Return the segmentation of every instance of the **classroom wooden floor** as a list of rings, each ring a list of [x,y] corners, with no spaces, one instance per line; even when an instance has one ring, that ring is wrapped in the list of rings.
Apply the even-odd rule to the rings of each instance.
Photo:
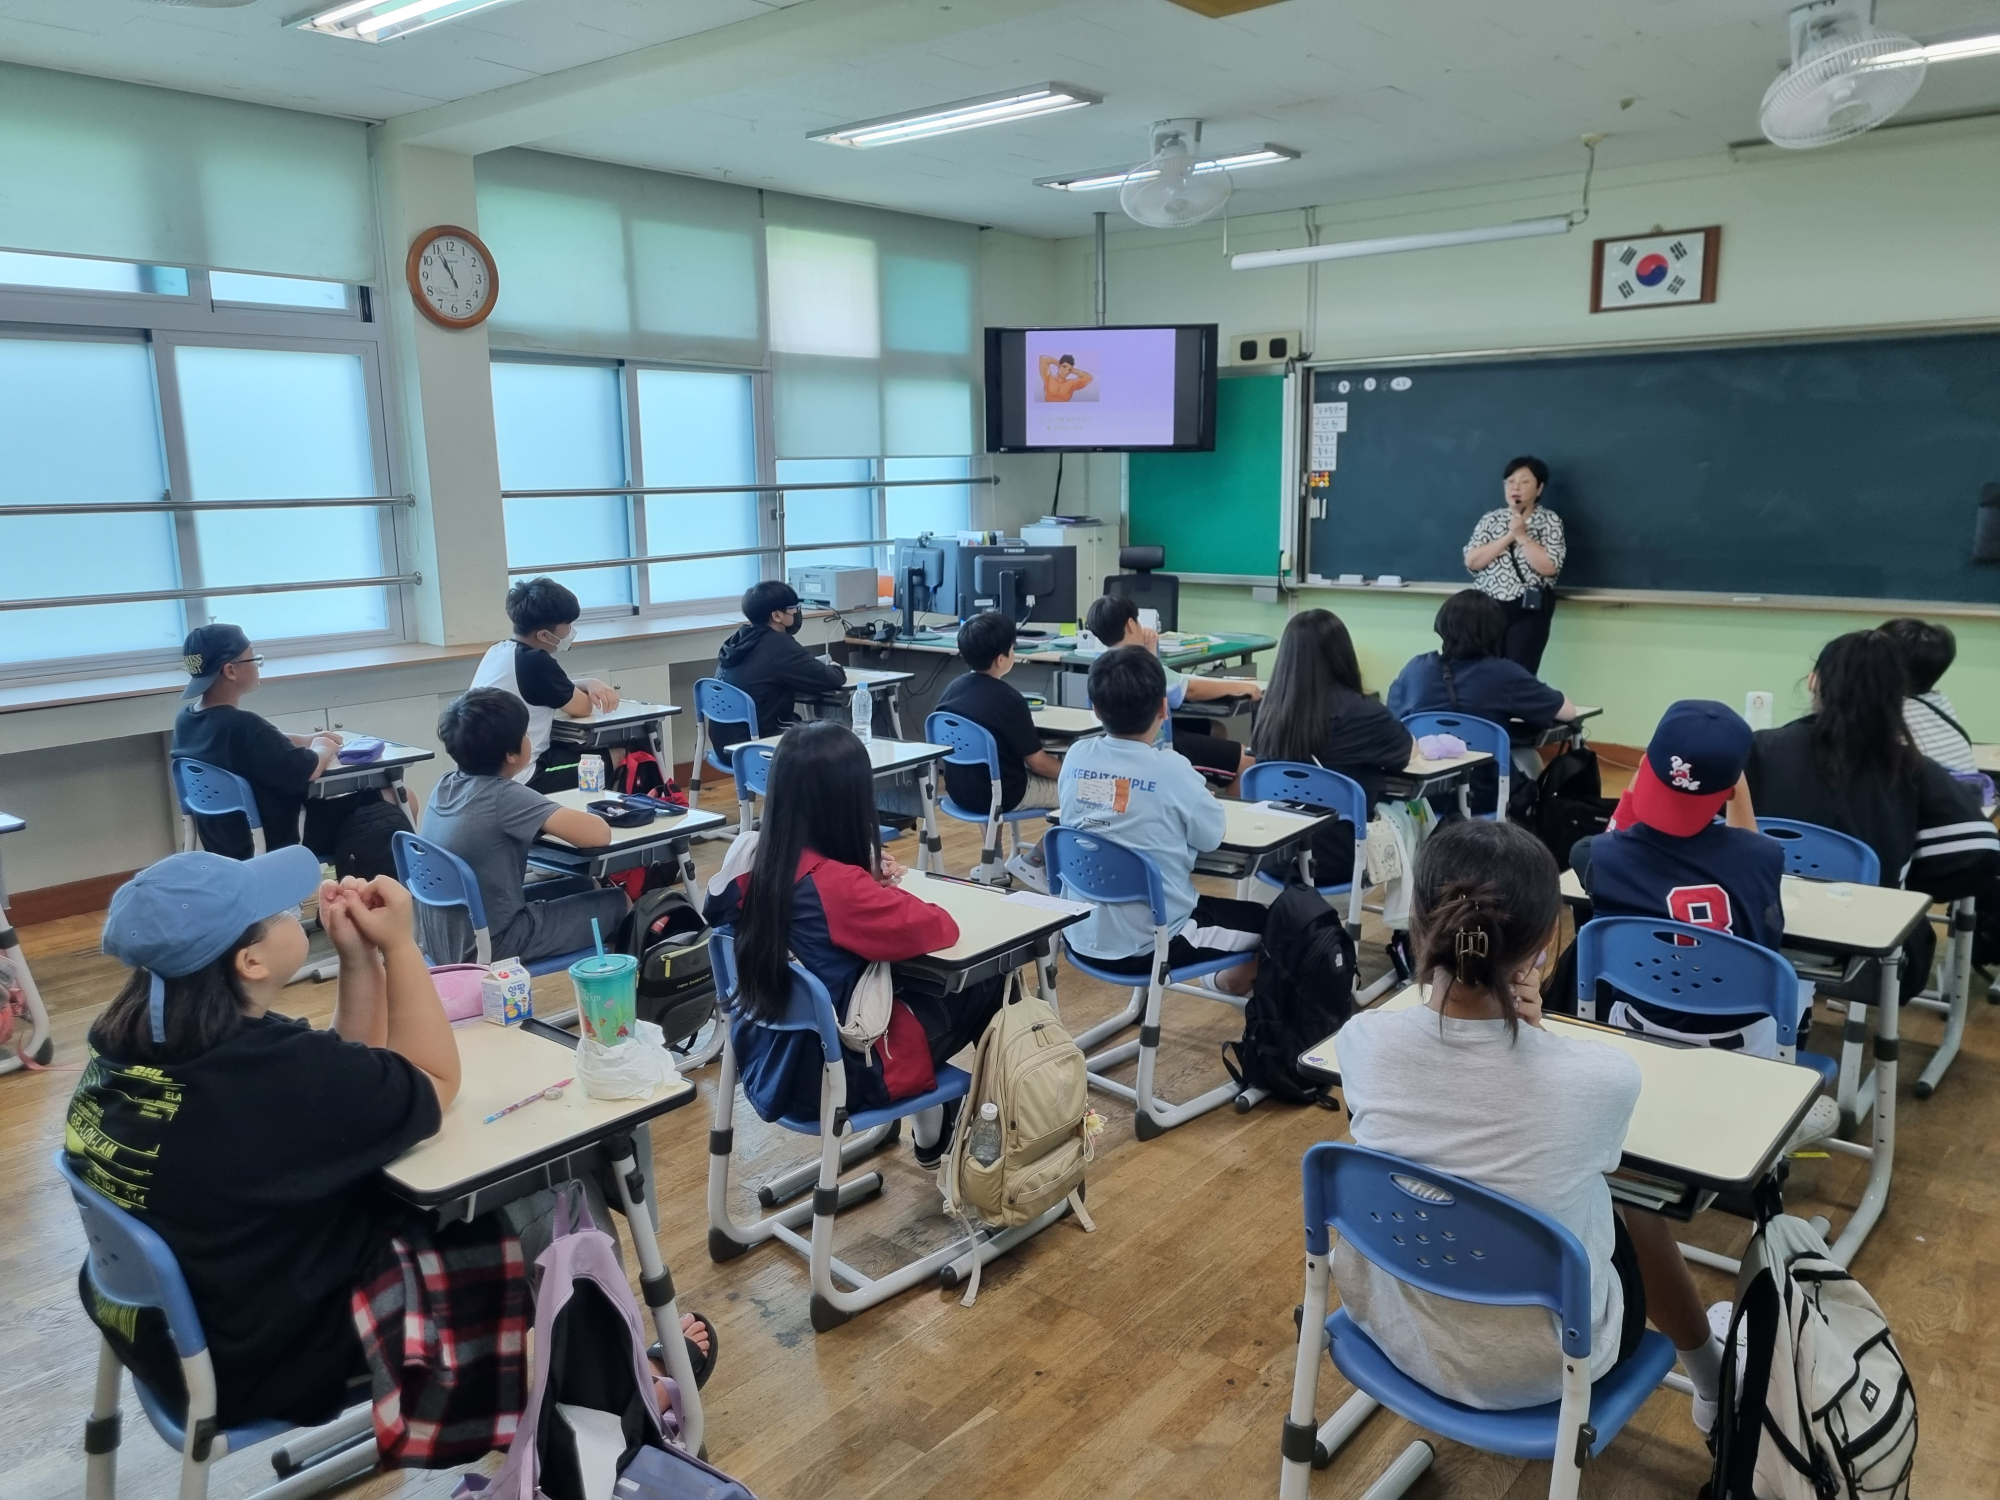
[[[706,1256],[705,1148],[715,1069],[696,1072],[702,1102],[667,1117],[654,1130],[666,1253],[685,1307],[705,1311],[721,1328],[721,1364],[705,1395],[711,1458],[764,1497],[967,1496],[1251,1496],[1275,1494],[1302,1273],[1298,1162],[1308,1144],[1345,1134],[1345,1115],[1266,1104],[1247,1116],[1218,1111],[1144,1145],[1132,1138],[1129,1108],[1095,1095],[1110,1123],[1089,1183],[1095,1235],[1063,1223],[990,1268],[974,1309],[937,1290],[917,1290],[824,1336],[811,1331],[803,1264],[775,1244],[717,1266]],[[1913,1493],[1919,1496],[2000,1496],[2000,1012],[1977,998],[1962,1054],[1934,1100],[1916,1103],[1908,1086],[1941,1030],[1935,1015],[1908,1015],[1896,1178],[1887,1212],[1853,1267],[1886,1309],[1916,1383],[1923,1425]],[[56,1018],[57,1069],[0,1080],[0,1491],[11,1498],[82,1495],[81,1439],[98,1344],[74,1290],[84,1237],[50,1164],[88,1025],[115,987],[118,967],[96,954],[98,917],[28,928],[24,941]],[[1584,1494],[1607,1497],[1694,1496],[1708,1469],[1683,1396],[1659,1391],[1584,1477]],[[906,1142],[883,1157],[888,1191],[840,1219],[839,1253],[870,1272],[952,1234]],[[1171,998],[1161,1076],[1175,1097],[1222,1080],[1217,1046],[1241,1029],[1237,1012],[1184,995]],[[1482,1455],[1440,1441],[1435,1465],[1410,1493],[1431,1498],[1543,1495],[1548,1466]],[[1401,1420],[1379,1412],[1312,1487],[1315,1496],[1358,1496],[1413,1434]],[[178,1461],[147,1427],[127,1383],[120,1484],[127,1498],[171,1495]],[[1859,1196],[1864,1164],[1838,1158],[1796,1162],[1789,1199],[1795,1212],[1826,1212],[1838,1227]],[[756,1211],[748,1182],[813,1150],[738,1108],[738,1205]],[[1059,982],[1065,1019],[1075,1026],[1116,1010],[1122,997],[1065,967]],[[446,1497],[455,1473],[378,1474],[342,1492],[354,1496]],[[262,1452],[219,1464],[210,1493],[244,1496],[272,1477]],[[1711,1214],[1692,1227],[1693,1240],[1734,1254],[1748,1237],[1744,1223]],[[946,825],[947,869],[962,873],[978,854],[975,828]],[[322,1020],[331,1008],[332,987],[292,990],[296,1011]],[[1322,1421],[1348,1389],[1327,1363],[1317,1410]],[[1379,930],[1371,926],[1361,952],[1364,977],[1384,967]],[[1730,1296],[1727,1277],[1697,1268],[1706,1300]],[[722,845],[698,846],[704,877],[719,863]],[[894,850],[914,864],[913,839]]]

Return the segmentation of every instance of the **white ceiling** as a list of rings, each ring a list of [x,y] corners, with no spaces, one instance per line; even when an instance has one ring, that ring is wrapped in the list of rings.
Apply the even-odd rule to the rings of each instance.
[[[1578,170],[1582,133],[1607,131],[1606,166],[1701,155],[1756,134],[1756,103],[1786,54],[1783,0],[1303,0],[1217,22],[1158,0],[1065,0],[1031,14],[979,25],[980,11],[948,19],[946,36],[818,66],[773,52],[769,79],[532,143],[557,151],[1054,235],[1081,234],[1116,194],[1067,195],[1032,187],[1032,178],[1138,159],[1151,120],[1189,114],[1206,119],[1206,144],[1220,149],[1268,139],[1303,150],[1301,162],[1237,173],[1234,214]],[[362,119],[387,119],[772,13],[781,0],[523,0],[378,47],[300,33],[282,26],[304,0],[267,0],[220,11],[132,0],[0,0],[0,57]],[[1102,92],[1102,107],[864,153],[807,141],[811,130],[1054,78]],[[1880,0],[1879,24],[1923,38],[2000,24],[2000,0]],[[2000,59],[1935,66],[1909,114],[2000,108]],[[936,0],[941,12],[983,0]]]

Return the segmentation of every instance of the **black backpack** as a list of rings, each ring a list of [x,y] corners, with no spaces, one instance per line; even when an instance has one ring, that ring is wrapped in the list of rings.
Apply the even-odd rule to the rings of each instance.
[[[1532,785],[1536,791],[1527,815],[1519,819],[1551,849],[1561,870],[1569,868],[1571,850],[1580,839],[1605,832],[1616,802],[1603,797],[1598,761],[1594,752],[1578,745],[1555,757]]]
[[[639,960],[637,983],[637,1017],[660,1026],[670,1047],[680,1048],[695,1036],[714,1013],[714,988],[708,949],[710,930],[678,884],[649,890],[640,896],[628,919],[628,948]]]
[[[1300,1072],[1299,1054],[1340,1029],[1352,1012],[1355,951],[1341,914],[1308,886],[1288,885],[1269,909],[1254,988],[1245,1009],[1245,1028],[1241,1040],[1223,1044],[1223,1063],[1241,1088],[1261,1088],[1283,1102],[1338,1107],[1327,1087]]]

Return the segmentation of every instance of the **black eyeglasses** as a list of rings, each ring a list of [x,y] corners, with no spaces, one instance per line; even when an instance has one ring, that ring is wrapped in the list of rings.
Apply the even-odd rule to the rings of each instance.
[[[233,660],[230,664],[255,664],[260,665],[264,663],[265,657],[260,654],[253,654],[247,657],[240,657]]]

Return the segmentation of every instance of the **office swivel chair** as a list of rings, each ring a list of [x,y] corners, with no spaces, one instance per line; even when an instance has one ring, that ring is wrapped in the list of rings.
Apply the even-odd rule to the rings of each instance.
[[[1165,564],[1165,549],[1160,546],[1126,546],[1119,549],[1119,566],[1129,571],[1104,578],[1103,588],[1104,594],[1128,596],[1137,607],[1154,609],[1158,612],[1161,631],[1177,631],[1179,576],[1154,572]]]

